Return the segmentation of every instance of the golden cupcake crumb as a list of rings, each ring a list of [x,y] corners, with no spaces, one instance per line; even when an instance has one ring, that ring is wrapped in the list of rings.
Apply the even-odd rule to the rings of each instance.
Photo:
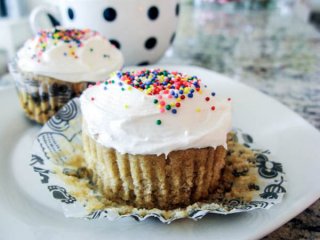
[[[242,202],[246,203],[252,200],[259,189],[259,186],[255,163],[255,153],[248,148],[234,141],[234,133],[228,134],[228,149],[225,160],[225,165],[221,173],[221,177],[214,191],[208,194],[206,198],[199,198],[195,203],[183,204],[179,206],[173,203],[171,208],[166,211],[146,205],[145,214],[156,211],[158,209],[165,218],[168,218],[174,214],[174,208],[185,209],[185,214],[192,208],[205,206],[209,208],[216,204],[222,205],[232,199],[237,199]],[[92,173],[86,166],[86,162],[83,156],[78,155],[73,157],[62,167],[56,169],[56,171],[63,180],[68,186],[69,193],[76,197],[79,202],[83,202],[88,212],[110,208],[117,208],[117,211],[122,214],[131,214],[134,208],[140,213],[138,214],[143,214],[142,210],[143,208],[129,202],[117,199],[117,201],[108,200],[105,196],[105,190],[101,189],[102,183],[94,184],[98,181]],[[141,189],[134,189],[134,186],[124,186],[127,191],[120,193],[129,200],[133,193],[146,192],[150,192],[145,197],[141,196],[140,199],[144,198],[146,202],[152,201],[151,188]],[[109,189],[111,193],[119,190],[118,182],[120,178],[111,180],[114,182],[113,187]],[[173,191],[172,201],[174,202],[177,196],[185,198],[190,195],[183,196],[184,192],[180,190],[180,193]],[[124,177],[130,177],[127,170],[124,167],[123,173],[118,175]],[[175,184],[188,185],[188,178],[184,178],[186,182],[178,182]],[[149,168],[154,164],[159,163],[151,159]],[[180,171],[178,165],[173,171]],[[159,192],[167,190],[159,188]],[[122,161],[129,161],[132,159],[125,159]],[[193,196],[198,196],[195,191]],[[109,167],[113,167],[111,162]],[[143,167],[148,169],[148,165]],[[139,172],[139,167],[135,170]],[[144,183],[146,187],[149,183]],[[203,174],[207,174],[204,170]],[[147,172],[144,174],[150,174]]]

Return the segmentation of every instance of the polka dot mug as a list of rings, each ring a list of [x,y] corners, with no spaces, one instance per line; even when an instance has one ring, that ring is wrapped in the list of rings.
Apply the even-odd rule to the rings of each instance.
[[[175,37],[176,28],[180,11],[180,0],[59,0],[54,2],[56,6],[49,7],[45,6],[40,6],[34,9],[30,16],[31,27],[35,32],[40,29],[39,22],[44,13],[48,13],[60,22],[62,26],[70,28],[89,28],[98,31],[109,39],[111,43],[121,50],[125,59],[125,65],[146,65],[154,63],[159,60],[173,41]]]

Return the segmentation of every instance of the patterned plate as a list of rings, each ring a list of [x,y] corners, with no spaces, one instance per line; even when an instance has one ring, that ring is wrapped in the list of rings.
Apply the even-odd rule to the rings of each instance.
[[[208,213],[228,214],[248,211],[261,208],[267,209],[281,201],[286,191],[286,185],[285,176],[281,164],[268,159],[272,157],[269,150],[262,150],[256,147],[252,136],[243,132],[239,129],[234,129],[239,142],[251,149],[256,153],[256,170],[258,178],[259,190],[251,202],[245,203],[237,199],[232,199],[222,204],[198,202],[185,208],[181,208],[168,211],[139,209],[132,208],[124,214],[122,213],[125,206],[112,207],[92,212],[87,212],[83,206],[86,203],[78,201],[69,191],[70,186],[66,184],[56,172],[57,167],[63,167],[73,156],[82,155],[81,122],[82,118],[79,103],[79,99],[73,99],[66,105],[42,128],[35,141],[32,151],[31,165],[35,173],[39,174],[42,184],[46,185],[49,191],[55,199],[62,203],[66,217],[80,217],[88,219],[107,218],[110,220],[127,217],[132,217],[140,222],[150,217],[155,217],[166,223],[170,223],[174,220],[187,217],[196,220],[200,219]]]

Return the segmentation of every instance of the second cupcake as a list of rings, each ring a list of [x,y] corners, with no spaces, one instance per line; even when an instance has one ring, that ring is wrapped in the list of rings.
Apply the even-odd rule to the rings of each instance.
[[[14,78],[20,102],[27,116],[31,119],[39,123],[43,124],[61,108],[66,103],[74,97],[79,96],[89,83],[98,81],[106,77],[112,72],[121,68],[123,63],[123,58],[121,52],[111,45],[108,40],[95,31],[90,30],[64,29],[59,28],[40,31],[34,38],[27,41],[24,46],[20,49],[14,62],[9,65],[10,71]]]

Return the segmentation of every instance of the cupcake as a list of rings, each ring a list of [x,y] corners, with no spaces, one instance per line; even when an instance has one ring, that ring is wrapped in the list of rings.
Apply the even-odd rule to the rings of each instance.
[[[84,89],[86,89],[89,82],[95,82],[104,78],[112,72],[120,69],[123,62],[122,54],[106,39],[96,32],[88,29],[84,30],[55,28],[57,29],[53,29],[40,31],[35,37],[27,41],[24,45],[18,52],[15,61],[9,64],[10,71],[14,77],[19,98],[22,107],[29,118],[39,123],[43,124],[61,108],[66,103],[72,98],[80,95]]]
[[[151,209],[155,208],[167,210],[186,206],[201,200],[205,200],[218,186],[222,170],[225,164],[227,141],[227,134],[231,129],[231,108],[230,99],[219,98],[204,85],[198,77],[190,76],[177,72],[157,69],[127,72],[118,72],[105,82],[101,82],[89,88],[81,95],[80,100],[83,119],[83,142],[86,164],[92,175],[92,180],[98,187],[106,199],[119,203],[141,208]]]

